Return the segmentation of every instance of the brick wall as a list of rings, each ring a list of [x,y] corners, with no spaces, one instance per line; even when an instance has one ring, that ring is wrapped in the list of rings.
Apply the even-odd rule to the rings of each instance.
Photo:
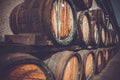
[[[15,6],[23,2],[23,0],[0,0],[0,36],[3,36],[1,37],[0,37],[0,41],[3,40],[4,36],[4,35],[9,34],[13,34],[10,28],[9,21],[9,17],[12,10]]]

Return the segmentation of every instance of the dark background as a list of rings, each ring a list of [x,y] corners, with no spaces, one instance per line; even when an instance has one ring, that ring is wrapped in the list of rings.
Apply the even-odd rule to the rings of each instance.
[[[120,28],[120,0],[111,0],[112,5],[115,15],[116,18],[119,26]]]

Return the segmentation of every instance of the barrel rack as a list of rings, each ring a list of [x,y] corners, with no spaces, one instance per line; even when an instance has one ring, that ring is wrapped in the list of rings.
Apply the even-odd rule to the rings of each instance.
[[[108,15],[111,15],[104,12],[104,8],[102,9],[99,5],[99,8],[96,2],[100,0],[87,0],[89,1],[83,0],[41,0],[24,0],[26,1],[16,6],[11,13],[10,18],[10,23],[11,31],[12,29],[14,35],[5,35],[4,42],[0,42],[0,79],[7,80],[10,78],[10,80],[18,80],[20,77],[20,80],[28,80],[32,78],[31,80],[37,79],[44,80],[92,80],[102,72],[107,65],[110,60],[115,56],[119,49],[120,40],[119,35],[119,34],[116,27],[113,23],[112,18]],[[98,8],[93,9],[95,4]],[[77,5],[79,1],[80,5]],[[33,70],[34,71],[32,73],[31,70]],[[60,17],[61,21],[58,18]],[[63,13],[64,15],[60,14]],[[65,7],[65,12],[64,10]],[[70,17],[65,17],[68,16]]]

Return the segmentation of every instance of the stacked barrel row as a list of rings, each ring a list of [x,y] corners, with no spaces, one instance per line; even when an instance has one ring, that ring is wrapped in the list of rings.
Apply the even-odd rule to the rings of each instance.
[[[81,50],[76,52],[70,51],[64,51],[58,52],[52,55],[48,58],[43,60],[43,61],[37,58],[39,56],[35,57],[33,56],[28,53],[10,53],[2,55],[0,61],[1,66],[0,67],[0,79],[5,80],[91,80],[102,71],[109,61],[115,54],[117,51],[117,49],[113,48],[99,48],[95,50]]]
[[[25,0],[25,2],[20,4],[14,8],[11,14],[10,18],[10,22],[11,28],[13,32],[13,33],[17,34],[24,33],[28,33],[41,34],[42,36],[46,36],[55,44],[66,45],[70,44],[75,36],[77,28],[77,23],[76,10],[72,1],[70,0],[36,0],[28,1],[30,0]]]
[[[117,35],[115,28],[114,30],[114,25],[111,21],[108,15],[104,14],[104,12],[100,8],[96,10],[88,10],[92,5],[92,0],[51,0],[36,0],[28,1],[30,0],[25,0],[25,2],[20,4],[14,8],[10,16],[10,25],[12,30],[14,34],[28,33],[39,34],[42,36],[46,36],[48,40],[50,40],[52,41],[54,45],[65,45],[76,44],[82,46],[88,46],[99,47],[108,46],[112,45],[111,46],[115,45],[119,43],[119,39],[118,34]]]
[[[30,55],[22,53],[16,53],[10,54],[3,56],[2,57],[0,70],[1,79],[4,80],[28,80],[32,79],[32,80],[36,79],[47,80],[92,80],[94,76],[98,74],[103,70],[106,65],[116,52],[114,50],[118,51],[117,50],[113,48],[100,48],[97,47],[105,47],[115,46],[119,43],[119,39],[118,34],[115,29],[112,21],[107,14],[104,13],[101,8],[94,10],[89,10],[89,9],[92,5],[92,0],[24,0],[26,1],[22,3],[15,7],[11,13],[10,18],[10,22],[11,30],[12,30],[14,34],[22,34],[26,33],[39,34],[43,37],[47,37],[47,39],[52,41],[54,45],[67,45],[65,46],[76,44],[76,45],[88,47],[89,46],[95,47],[99,49],[93,50],[82,50],[74,52],[75,51],[63,51],[55,53],[48,58],[42,61],[39,59]],[[44,53],[37,53],[40,54],[46,54]]]
[[[83,40],[82,44],[83,42],[87,45],[89,45],[101,47],[107,46],[105,47],[112,46],[117,46],[115,45],[119,44],[119,39],[118,34],[115,29],[114,26],[114,24],[113,24],[107,14],[106,16],[103,11],[101,10],[103,9],[98,9],[94,10],[81,12],[77,13],[81,15],[78,18],[78,25],[80,28],[78,32],[79,34],[83,34],[79,37],[82,39],[78,41],[82,41],[83,38]],[[83,20],[81,20],[82,18]],[[80,22],[82,21],[82,23]]]

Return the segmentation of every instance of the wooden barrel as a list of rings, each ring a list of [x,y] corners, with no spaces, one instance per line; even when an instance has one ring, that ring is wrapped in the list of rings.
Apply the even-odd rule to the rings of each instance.
[[[96,21],[97,23],[97,16],[98,18],[97,11],[98,10],[89,10],[90,20],[92,21]]]
[[[107,25],[107,27],[109,35],[110,39],[109,37],[110,45],[113,46],[114,45],[115,39],[115,33],[116,33],[112,23],[111,22],[110,20]]]
[[[110,45],[110,36],[108,30],[105,30],[105,36],[106,34],[105,39],[105,45],[106,47]]]
[[[94,0],[72,0],[76,7],[78,11],[88,9],[92,6],[92,1]]]
[[[105,39],[106,35],[104,25],[100,24],[98,24],[100,36],[100,45],[98,46],[102,47],[106,44],[105,43],[106,37]]]
[[[59,52],[52,55],[49,59],[45,60],[45,62],[54,74],[55,76],[55,80],[81,80],[82,72],[82,63],[81,58],[77,53],[70,51],[62,51],[64,52]]]
[[[119,33],[118,33],[116,28],[115,28],[114,24],[111,19],[110,19],[108,23],[107,28],[109,31],[110,36],[111,34],[111,38],[112,46],[118,46],[119,44]]]
[[[110,37],[109,42],[110,40],[110,46],[115,46],[116,40],[116,33],[114,29],[112,30],[113,29],[109,29],[109,32],[108,30]]]
[[[80,45],[84,45],[83,44],[88,46],[90,44],[90,40],[91,38],[90,37],[91,33],[90,26],[91,28],[90,24],[90,20],[89,16],[88,11],[83,11],[85,12],[81,12],[79,13],[78,22],[78,34],[79,40],[78,38],[79,42],[79,43],[83,43]]]
[[[99,46],[99,45],[101,41],[100,37],[101,39],[100,35],[100,32],[97,20],[97,10],[90,10],[89,13],[90,17],[91,29],[90,27],[91,33],[91,42],[90,42],[93,47]]]
[[[105,65],[107,65],[110,59],[110,56],[109,49],[102,49],[103,55],[104,53]]]
[[[104,54],[101,49],[98,48],[98,49],[94,51],[95,55],[95,61],[96,65],[95,63],[96,67],[95,74],[99,74],[103,69],[105,65],[105,64],[104,60],[105,62],[104,58]]]
[[[109,39],[110,37],[107,27],[106,29],[106,25],[102,24],[98,24],[100,32],[101,40],[101,45],[107,47],[108,47],[110,43]]]
[[[51,20],[52,24],[51,28],[50,28],[52,32],[51,34],[53,34],[54,40],[55,38],[57,42],[62,44],[66,44],[70,43],[73,38],[74,38],[74,34],[76,33],[76,17],[77,17],[75,12],[76,12],[72,2],[71,0],[67,1],[63,1],[59,0],[58,3],[56,0],[53,4],[53,7],[51,13]],[[46,16],[48,14],[47,12],[48,12],[46,8],[46,13],[45,12]],[[50,2],[52,1],[50,0],[49,0]],[[46,20],[48,18],[47,16]],[[57,6],[57,10],[56,8]]]
[[[95,68],[95,61],[93,52],[92,52],[88,50],[82,50],[78,52],[81,56],[82,57],[83,65],[83,75],[82,80],[92,80],[94,76]]]
[[[100,34],[100,33],[98,25],[95,21],[91,21],[91,42],[92,46],[99,46],[100,42],[100,37],[101,39]]]
[[[104,55],[105,63],[106,66],[108,63],[116,53],[115,51],[117,51],[117,49],[112,47],[110,48],[103,48],[101,49]]]
[[[24,0],[24,2],[25,6],[24,4],[25,8],[29,9],[41,7],[39,6],[43,4],[43,2],[44,1],[40,0],[42,1],[38,0]],[[45,1],[46,1],[47,0],[45,0]],[[41,3],[42,3],[42,4],[41,4]]]
[[[112,46],[113,46],[113,41],[114,43],[113,39],[114,31],[110,30],[108,30],[109,38],[109,45]]]
[[[12,29],[13,33],[17,34],[22,33],[41,33],[42,35],[43,31],[43,27],[41,27],[39,21],[41,22],[39,19],[38,9],[36,8],[37,9],[33,9],[29,10],[25,8],[24,3],[20,4],[19,5],[15,7],[11,13],[10,18],[10,23],[11,31]]]
[[[28,9],[34,8],[38,8],[40,1],[41,0],[24,0],[25,7]]]
[[[38,33],[43,34],[43,36],[47,35],[53,42],[62,45],[68,45],[73,39],[75,35],[77,27],[76,23],[77,21],[76,10],[74,6],[74,5],[71,0],[67,1],[55,0],[34,0],[29,3],[30,8],[28,9],[27,7],[27,9],[22,6],[22,4],[19,5],[15,8],[13,10],[10,17],[10,22],[12,31],[17,34],[20,33]]]
[[[116,32],[115,37],[115,43],[114,41],[116,47],[117,45],[118,47],[119,43],[120,43],[118,34]]]
[[[38,80],[36,79],[43,80],[55,80],[53,75],[52,73],[47,66],[48,65],[46,65],[40,60],[28,54],[20,53],[10,53],[12,54],[7,54],[3,56],[1,56],[0,65],[1,65],[0,68],[0,79],[5,80]]]
[[[109,46],[113,46],[114,40],[113,40],[115,35],[115,31],[113,25],[110,20],[109,20],[106,25],[106,35],[107,35],[106,39],[108,43],[106,44]]]
[[[106,24],[106,16],[102,9],[98,9],[97,12],[97,23],[100,24]]]
[[[106,55],[105,58],[106,66],[108,62],[115,56],[117,52],[116,53],[117,49],[118,48],[107,48],[105,49],[104,50],[104,55]]]
[[[104,56],[105,56],[105,63],[107,64],[109,61],[109,53],[106,49]]]

